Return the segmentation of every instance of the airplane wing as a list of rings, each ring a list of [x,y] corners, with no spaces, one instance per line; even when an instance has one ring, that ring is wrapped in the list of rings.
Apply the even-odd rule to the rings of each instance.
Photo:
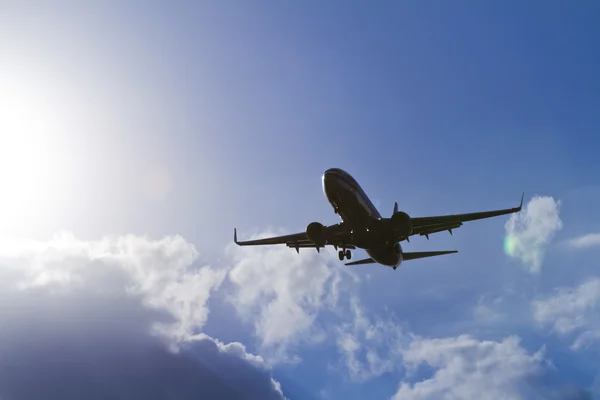
[[[300,248],[316,248],[318,250],[325,246],[319,246],[314,242],[307,238],[306,233],[302,232],[286,235],[267,238],[244,241],[238,241],[236,229],[234,227],[234,241],[237,245],[242,246],[268,245],[281,244],[286,244],[289,248],[295,248],[298,253]],[[326,230],[328,238],[327,245],[332,245],[336,247],[343,247],[346,249],[355,249],[355,246],[346,244],[348,241],[347,235],[349,234],[338,225],[326,226]]]
[[[524,193],[523,193],[519,207],[498,210],[461,214],[439,216],[411,218],[413,226],[413,235],[419,234],[419,235],[428,237],[428,235],[436,232],[449,231],[452,235],[452,230],[460,227],[465,222],[499,216],[519,212],[522,208]]]

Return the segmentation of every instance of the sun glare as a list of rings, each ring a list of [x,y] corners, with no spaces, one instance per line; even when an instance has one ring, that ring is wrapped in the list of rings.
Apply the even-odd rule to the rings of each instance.
[[[42,220],[46,210],[53,200],[52,187],[57,181],[61,163],[57,145],[60,128],[58,117],[48,99],[44,99],[44,94],[25,82],[21,82],[12,77],[0,76],[0,234],[7,235],[22,229],[24,224],[29,230]]]

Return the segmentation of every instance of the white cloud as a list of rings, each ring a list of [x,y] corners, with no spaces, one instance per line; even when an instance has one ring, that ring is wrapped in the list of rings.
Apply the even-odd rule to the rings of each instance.
[[[156,240],[134,236],[108,237],[98,241],[81,241],[68,234],[61,234],[46,242],[32,241],[0,244],[0,319],[2,323],[0,334],[0,396],[18,400],[46,397],[70,399],[128,397],[160,399],[167,398],[195,398],[200,391],[221,398],[245,398],[255,395],[262,398],[283,399],[280,385],[272,379],[269,369],[261,358],[248,353],[240,343],[224,344],[199,332],[208,318],[207,301],[211,292],[220,285],[226,273],[206,266],[200,267],[195,264],[197,253],[195,247],[177,235]],[[167,343],[179,345],[175,349],[167,347]],[[56,368],[54,360],[60,360],[60,368]]]
[[[466,334],[456,337],[437,339],[428,339],[416,338],[404,352],[404,363],[415,373],[418,366],[425,363],[436,371],[431,378],[422,380],[412,384],[403,381],[393,399],[411,400],[438,399],[522,399],[529,398],[525,393],[527,379],[542,372],[543,349],[531,355],[520,346],[519,338],[512,336],[506,338],[500,342],[492,341],[479,341]]]
[[[183,339],[204,325],[208,316],[208,309],[206,304],[211,292],[219,286],[224,278],[226,272],[207,267],[199,268],[193,264],[198,255],[194,246],[179,236],[164,237],[158,241],[132,235],[117,237],[106,237],[98,241],[79,241],[71,234],[64,232],[56,235],[49,242],[23,241],[12,243],[4,242],[0,252],[0,262],[4,260],[10,269],[19,269],[22,274],[18,286],[23,289],[58,284],[66,287],[88,285],[91,280],[119,279],[116,290],[121,290],[124,285],[131,294],[138,295],[150,306],[166,310],[176,317],[176,322],[167,326],[160,326],[161,331],[167,329],[178,339]],[[111,290],[107,287],[100,285],[92,290]]]
[[[585,248],[597,246],[600,246],[600,233],[591,233],[569,240],[570,245],[575,248]]]
[[[576,339],[572,345],[572,349],[579,349],[583,346],[589,345],[600,339],[600,315],[597,310],[600,305],[600,278],[592,278],[576,288],[559,288],[553,295],[541,300],[532,301],[532,308],[534,319],[543,324],[550,324],[559,335],[576,334]]]
[[[343,324],[335,330],[338,349],[343,356],[343,360],[352,380],[363,382],[398,369],[401,365],[401,356],[403,348],[407,345],[408,339],[400,326],[390,319],[386,320],[377,317],[374,322],[366,316],[357,299],[353,298],[351,302],[353,317],[353,322]]]
[[[559,217],[559,210],[560,202],[554,200],[554,198],[547,196],[536,196],[529,201],[524,210],[520,213],[512,215],[505,225],[506,234],[505,243],[505,250],[508,255],[518,259],[533,273],[540,273],[546,247],[557,231],[561,229],[563,224]]]
[[[252,322],[263,350],[272,354],[268,357],[274,362],[288,362],[299,361],[294,357],[290,358],[287,351],[290,344],[302,342],[318,342],[324,339],[324,332],[315,323],[319,311],[324,308],[331,309],[337,304],[339,293],[339,286],[343,284],[342,270],[330,249],[322,250],[319,254],[313,249],[301,249],[300,254],[284,246],[246,248],[233,254],[234,265],[229,274],[229,279],[235,286],[235,293],[229,298],[243,319]]]
[[[508,317],[507,313],[502,310],[502,306],[505,300],[502,296],[491,298],[489,296],[483,295],[479,300],[473,311],[473,316],[478,323],[489,324],[496,324],[505,322]]]

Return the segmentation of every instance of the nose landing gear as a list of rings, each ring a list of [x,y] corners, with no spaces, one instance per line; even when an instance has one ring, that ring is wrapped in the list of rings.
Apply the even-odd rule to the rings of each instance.
[[[341,261],[345,258],[349,260],[351,259],[351,251],[349,250],[340,250],[338,253],[339,260]]]

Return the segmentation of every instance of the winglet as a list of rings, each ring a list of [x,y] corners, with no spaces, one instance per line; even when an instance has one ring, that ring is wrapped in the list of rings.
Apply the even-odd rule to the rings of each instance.
[[[234,229],[234,243],[239,245],[237,238],[237,232],[235,227]]]
[[[522,195],[519,207],[518,206],[518,211],[521,211],[523,203],[524,196],[524,192],[523,191]]]

